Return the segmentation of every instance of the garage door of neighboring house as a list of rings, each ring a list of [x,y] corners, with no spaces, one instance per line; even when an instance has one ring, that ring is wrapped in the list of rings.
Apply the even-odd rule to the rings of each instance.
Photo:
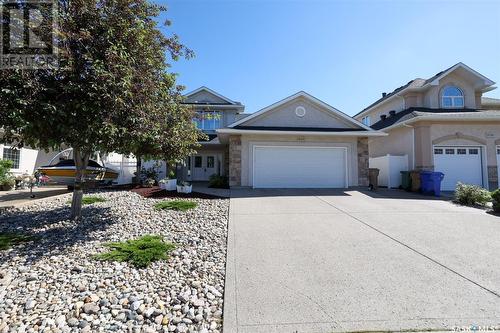
[[[253,188],[342,188],[347,187],[347,172],[346,161],[347,149],[338,147],[285,146],[254,146],[253,155]]]
[[[496,147],[497,157],[497,165],[498,181],[498,185],[500,189],[500,146],[498,146]]]
[[[455,190],[457,182],[482,186],[484,186],[483,181],[482,152],[481,147],[465,146],[434,146],[434,171],[444,172],[444,178],[441,186],[442,190],[449,191]]]

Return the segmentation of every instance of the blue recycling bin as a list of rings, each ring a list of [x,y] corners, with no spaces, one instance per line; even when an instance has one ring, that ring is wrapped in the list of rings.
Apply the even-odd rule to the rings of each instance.
[[[421,189],[423,193],[428,194],[434,193],[434,195],[439,197],[440,195],[441,187],[441,183],[445,175],[441,172],[422,171],[420,174],[421,182]]]

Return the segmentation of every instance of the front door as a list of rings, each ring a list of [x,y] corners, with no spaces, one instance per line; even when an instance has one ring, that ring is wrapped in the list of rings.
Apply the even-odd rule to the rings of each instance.
[[[193,158],[194,162],[193,163],[193,177],[192,177],[194,181],[207,181],[211,175],[217,173],[217,166],[216,168],[217,160],[217,156],[212,154],[205,155],[195,155]]]

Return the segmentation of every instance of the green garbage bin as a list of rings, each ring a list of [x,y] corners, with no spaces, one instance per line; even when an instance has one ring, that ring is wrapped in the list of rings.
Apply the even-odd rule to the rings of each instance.
[[[405,190],[410,191],[411,189],[411,182],[410,171],[401,171],[401,178],[402,176],[401,187]]]

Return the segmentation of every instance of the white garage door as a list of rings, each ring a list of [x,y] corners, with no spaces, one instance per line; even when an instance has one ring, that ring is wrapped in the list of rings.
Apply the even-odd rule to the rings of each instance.
[[[263,146],[254,147],[253,162],[253,188],[343,188],[347,186],[346,179],[346,148],[320,147],[294,146],[281,146],[279,147]]]
[[[482,157],[482,151],[481,147],[469,147],[447,146],[436,146],[434,149],[434,170],[436,171],[443,172],[445,176],[442,183],[442,190],[446,190],[450,191],[455,190],[457,182],[476,185],[483,186]]]
[[[500,146],[498,146],[496,147],[497,155],[497,165],[498,181],[498,185],[500,189]]]

